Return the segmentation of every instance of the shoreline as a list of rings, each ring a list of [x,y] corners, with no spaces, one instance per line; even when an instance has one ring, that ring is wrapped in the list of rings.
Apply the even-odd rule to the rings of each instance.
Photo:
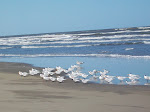
[[[58,86],[65,88],[65,87],[69,89],[81,89],[82,87],[82,90],[87,90],[102,91],[115,92],[120,91],[124,92],[129,90],[134,91],[150,91],[150,86],[148,85],[127,85],[111,84],[106,84],[90,83],[85,84],[81,83],[76,83],[71,80],[72,79],[68,79],[64,82],[62,83],[47,81],[46,80],[44,84],[48,85],[49,86],[53,86],[60,87]],[[0,62],[0,72],[2,73],[6,73],[11,75],[12,74],[17,75],[20,77],[18,74],[18,71],[28,72],[29,70],[33,68],[37,69],[41,71],[44,68],[40,67],[37,67],[30,64],[24,63],[8,62]],[[31,77],[37,77],[42,80],[40,77],[41,76],[28,76],[29,79],[29,77],[33,78]],[[22,77],[22,78],[26,79],[28,77]],[[115,90],[111,89],[113,88],[117,89]]]
[[[108,111],[115,112],[124,112],[128,111],[137,112],[149,112],[150,108],[149,103],[150,105],[150,86],[134,85],[136,86],[124,85],[110,85],[94,84],[88,83],[90,84],[75,83],[71,80],[67,80],[63,83],[47,81],[42,80],[39,76],[34,76],[22,77],[18,75],[18,70],[27,71],[32,68],[40,69],[42,68],[37,68],[29,64],[18,63],[4,62],[0,62],[0,90],[1,88],[0,95],[0,110],[4,112],[35,112],[33,111],[39,112],[43,111],[58,112],[78,112],[76,111],[83,112],[90,112],[94,110],[94,112],[101,112],[99,111],[108,112]]]

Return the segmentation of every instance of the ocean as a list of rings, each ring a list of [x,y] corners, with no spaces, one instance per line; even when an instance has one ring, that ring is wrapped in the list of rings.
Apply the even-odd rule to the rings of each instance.
[[[144,75],[150,75],[150,68],[149,70],[150,64],[150,27],[135,27],[131,28],[123,28],[96,30],[83,31],[65,32],[55,33],[33,34],[28,35],[6,36],[0,36],[0,61],[9,62],[22,62],[32,64],[36,66],[43,67],[52,67],[61,66],[67,69],[67,68],[76,63],[76,61],[84,61],[83,68],[82,72],[87,73],[92,70],[96,69],[100,70],[107,69],[110,71],[109,75],[116,75],[125,76],[130,73],[137,74],[141,76],[141,82],[138,84],[145,84],[145,80],[143,78]],[[118,83],[117,81],[114,81],[114,85]]]

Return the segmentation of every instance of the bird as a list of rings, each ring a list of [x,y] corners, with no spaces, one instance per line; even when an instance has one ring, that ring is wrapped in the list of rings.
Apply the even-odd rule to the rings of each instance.
[[[76,64],[79,65],[83,64],[85,62],[81,62],[77,61]]]
[[[134,76],[129,76],[128,78],[133,81],[141,79],[139,78],[141,77]]]
[[[120,83],[121,82],[128,77],[118,76],[116,76],[119,81],[120,79]]]
[[[29,74],[32,76],[36,75],[36,74],[40,73],[40,71],[32,68],[33,69],[29,70]]]
[[[104,78],[105,81],[109,83],[112,83],[112,80],[114,80],[114,77],[108,77]]]
[[[89,71],[89,74],[92,75],[96,74],[97,72],[98,71],[94,69],[93,71]]]
[[[104,80],[106,76],[102,75],[100,75],[99,78],[100,80]]]
[[[139,82],[137,81],[133,80],[135,81],[130,81],[130,82],[126,80],[126,83],[129,85],[135,85]]]
[[[144,75],[144,79],[148,80],[147,81],[147,84],[150,79],[150,76]]]
[[[79,79],[83,82],[81,83],[85,83],[84,84],[89,82],[91,80],[87,79]]]
[[[26,72],[22,72],[20,71],[18,72],[20,76],[24,76],[24,77],[28,76],[28,73]]]
[[[40,77],[43,78],[44,74],[40,74]]]
[[[86,78],[89,76],[83,73],[81,73],[81,77]]]
[[[67,80],[63,78],[65,77],[61,76],[57,76],[57,78],[56,78],[58,82],[62,83],[64,80]]]
[[[49,79],[53,82],[57,80],[56,79],[55,77],[51,77],[50,75]]]
[[[51,79],[50,78],[45,76],[43,76],[43,79],[47,81]]]
[[[80,82],[80,79],[76,78],[73,78],[73,81],[76,82]]]
[[[128,73],[129,77],[139,77],[139,75],[135,75],[130,73],[129,75]]]
[[[19,71],[18,73],[21,77],[23,73],[23,72]]]
[[[105,68],[103,72],[101,71],[98,72],[102,75],[105,75],[109,73],[109,70],[108,72]]]

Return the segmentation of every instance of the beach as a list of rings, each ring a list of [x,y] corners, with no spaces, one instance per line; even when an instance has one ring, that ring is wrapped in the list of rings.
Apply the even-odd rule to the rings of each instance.
[[[90,111],[99,112],[101,111],[106,112],[110,111],[113,112],[125,112],[129,111],[134,112],[149,112],[150,108],[149,104],[150,104],[150,86],[140,85],[131,86],[127,85],[121,85],[93,84],[89,84],[75,83],[69,80],[62,83],[47,81],[42,80],[39,76],[34,76],[22,77],[18,75],[18,71],[27,71],[34,66],[28,64],[18,63],[0,62],[0,90],[1,88],[0,95],[0,110],[4,112],[39,112],[43,111],[43,112],[47,111],[54,112],[92,112]],[[34,67],[39,70],[43,68],[38,68]]]

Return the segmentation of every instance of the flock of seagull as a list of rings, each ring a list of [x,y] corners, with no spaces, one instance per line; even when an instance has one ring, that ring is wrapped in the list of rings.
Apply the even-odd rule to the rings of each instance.
[[[94,69],[95,70],[87,72],[90,74],[88,74],[82,73],[81,71],[82,67],[80,66],[85,62],[81,62],[77,61],[76,64],[67,69],[63,69],[62,67],[58,66],[55,68],[45,68],[41,71],[34,69],[29,70],[29,73],[25,72],[21,72],[21,71],[18,72],[20,76],[27,77],[25,76],[32,75],[30,76],[38,75],[43,79],[47,81],[51,81],[53,82],[57,81],[61,83],[68,79],[70,79],[74,81],[74,82],[78,82],[87,83],[96,81],[100,80],[101,84],[102,83],[112,84],[112,81],[117,78],[120,82],[120,83],[124,83],[123,82],[129,85],[137,85],[139,83],[139,79],[142,78],[138,75],[133,74],[129,73],[127,77],[119,76],[114,76],[106,75],[110,72],[104,69],[103,71],[98,71]],[[147,80],[147,84],[149,82],[150,78],[150,76],[148,76],[144,75],[144,79]],[[127,79],[131,80],[129,81],[125,80]]]

